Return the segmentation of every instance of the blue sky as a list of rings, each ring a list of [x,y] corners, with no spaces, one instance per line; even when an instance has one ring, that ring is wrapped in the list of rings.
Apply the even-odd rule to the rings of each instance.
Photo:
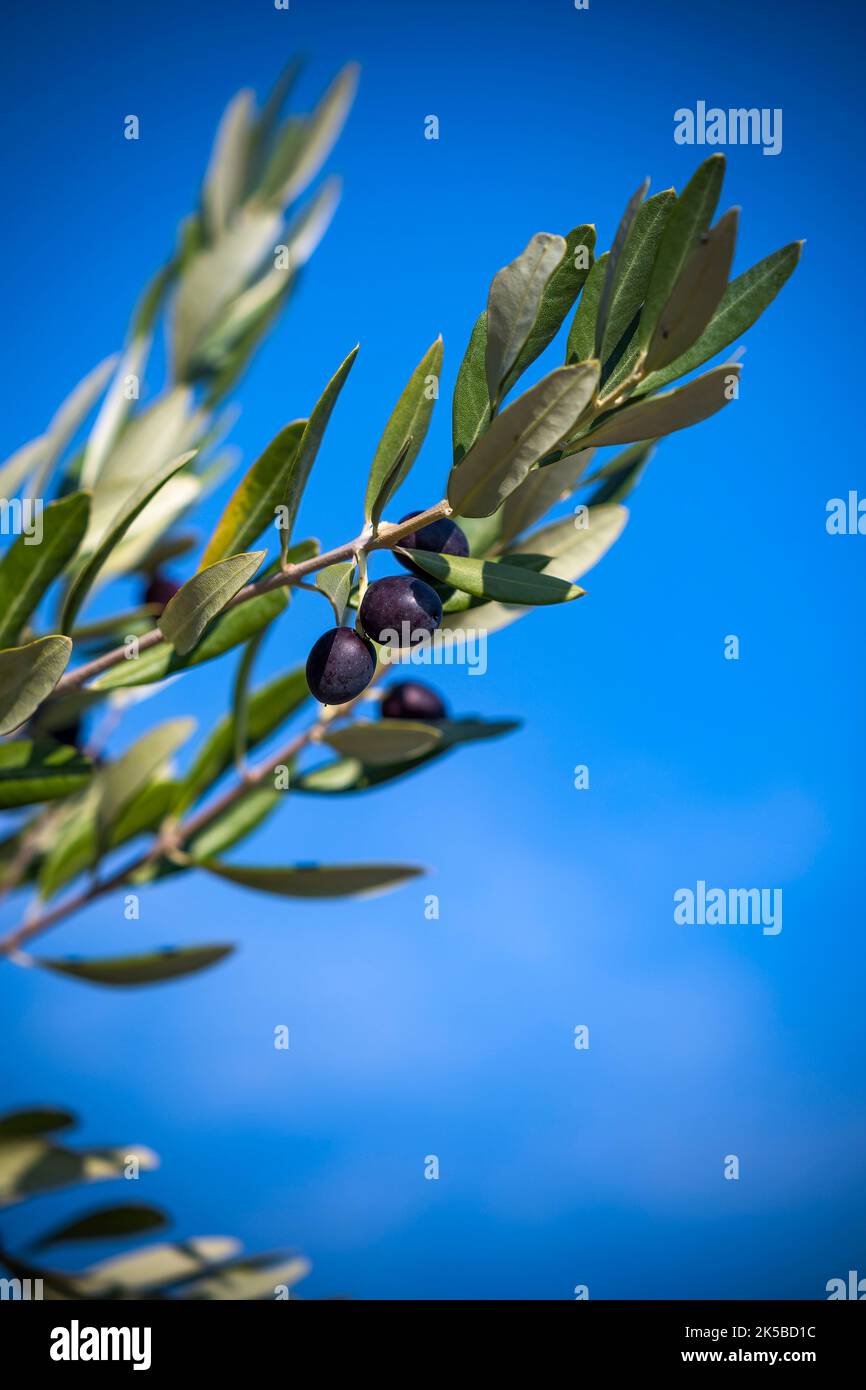
[[[444,394],[400,511],[438,499],[449,462],[449,390],[491,277],[533,234],[595,220],[606,247],[628,195],[647,173],[655,190],[685,183],[702,152],[673,143],[674,110],[696,103],[783,109],[783,152],[731,147],[722,206],[743,205],[736,271],[798,236],[808,239],[799,271],[748,338],[741,398],[716,419],[663,443],[634,498],[626,532],[570,609],[537,613],[492,639],[486,677],[445,670],[436,681],[455,712],[523,718],[522,731],[361,800],[294,799],[236,857],[258,863],[392,858],[431,865],[431,876],[375,902],[297,906],[189,876],[151,892],[135,925],[109,899],[45,939],[45,951],[105,954],[191,940],[237,940],[243,949],[212,973],[157,990],[114,994],[6,966],[0,977],[6,1039],[2,1102],[62,1101],[83,1114],[82,1138],[150,1143],[164,1162],[135,1195],[169,1205],[183,1234],[230,1231],[251,1246],[297,1245],[315,1264],[305,1292],[363,1297],[566,1298],[581,1283],[596,1297],[820,1297],[828,1279],[865,1266],[861,858],[863,752],[862,537],[826,535],[826,501],[862,486],[858,365],[863,305],[856,229],[862,198],[850,155],[863,141],[857,6],[773,2],[708,10],[686,4],[452,3],[431,7],[292,0],[291,8],[193,2],[21,9],[5,24],[2,171],[15,213],[6,226],[3,457],[42,429],[61,396],[121,339],[139,287],[170,247],[176,222],[192,205],[221,107],[240,85],[264,91],[293,50],[310,56],[300,95],[309,104],[346,59],[363,64],[358,105],[331,164],[346,180],[343,204],[295,299],[240,390],[243,413],[232,434],[248,463],[287,420],[306,413],[352,344],[363,345],[304,500],[300,530],[333,545],[356,532],[371,451],[405,378],[438,331],[445,336]],[[753,927],[675,927],[672,893],[696,883],[783,888],[784,929],[774,938]],[[156,716],[195,712],[203,730],[225,710],[233,662],[188,675],[128,720],[124,740]],[[322,605],[302,595],[264,649],[262,674],[296,665],[326,621]],[[122,118],[140,115],[141,140],[122,140]],[[722,1180],[724,1155],[740,1156],[740,1181]],[[573,790],[575,764],[589,764],[591,790]],[[440,921],[424,920],[425,893],[440,895]],[[290,1051],[272,1048],[274,1025],[289,1025]],[[723,660],[724,637],[740,636],[740,661]],[[440,1181],[423,1180],[425,1155],[440,1157]],[[590,1027],[589,1051],[571,1046],[576,1024]],[[203,509],[203,526],[219,514],[226,488]],[[440,117],[440,140],[422,138],[429,113]]]

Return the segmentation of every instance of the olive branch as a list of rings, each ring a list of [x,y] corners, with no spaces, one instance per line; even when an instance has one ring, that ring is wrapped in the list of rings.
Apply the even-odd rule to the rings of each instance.
[[[521,618],[540,605],[567,603],[584,594],[577,582],[617,540],[628,515],[622,505],[643,474],[658,438],[710,418],[738,396],[741,366],[730,360],[693,376],[753,324],[795,269],[802,243],[791,243],[730,280],[739,214],[735,208],[714,222],[725,167],[718,153],[701,164],[681,193],[635,191],[606,254],[595,257],[595,225],[581,223],[564,236],[538,232],[519,256],[495,275],[457,374],[452,403],[453,458],[441,501],[391,523],[383,517],[424,444],[441,382],[444,344],[437,337],[409,377],[373,454],[359,534],[327,550],[294,535],[305,487],[358,354],[355,347],[339,366],[307,417],[290,421],[240,478],[192,574],[178,586],[164,570],[198,546],[182,523],[234,462],[220,442],[230,423],[221,407],[285,304],[334,211],[337,187],[330,179],[289,222],[286,211],[309,186],[331,151],[351,103],[357,73],[340,73],[312,115],[279,124],[295,69],[288,71],[259,114],[248,92],[234,98],[220,124],[197,212],[182,223],[175,250],[141,297],[121,358],[100,365],[59,409],[45,432],[0,467],[0,494],[47,501],[40,545],[19,536],[0,564],[0,802],[13,819],[0,848],[0,891],[11,897],[36,888],[25,917],[0,940],[6,959],[106,985],[143,984],[197,971],[229,954],[226,943],[91,961],[35,958],[23,950],[30,942],[99,898],[196,868],[246,888],[293,898],[345,897],[397,887],[421,869],[393,864],[242,866],[223,857],[274,812],[287,785],[300,795],[356,795],[422,769],[465,743],[509,733],[515,722],[450,717],[436,691],[412,681],[390,687],[372,719],[370,688],[401,649],[390,630],[457,647]],[[194,730],[186,718],[158,724],[117,758],[104,750],[129,699],[237,648],[241,652],[229,710],[178,775],[173,760]],[[291,590],[321,593],[335,617],[303,665],[257,687],[252,680],[259,647],[285,610]],[[163,319],[171,325],[171,365],[163,393],[148,405],[137,404],[154,327]],[[146,589],[139,607],[101,620],[80,619],[93,596],[128,575],[140,575]],[[564,361],[512,399],[516,382],[553,344],[570,314]],[[280,736],[313,694],[321,703],[317,715],[252,765],[251,750]],[[405,572],[369,581],[368,556],[390,551]],[[102,707],[106,728],[86,742],[80,721]],[[280,553],[254,548],[276,522]],[[148,843],[117,867],[114,855],[143,836]],[[76,449],[75,440],[100,399],[96,420]],[[315,748],[327,759],[308,769],[301,756]],[[597,449],[626,446],[599,465]]]

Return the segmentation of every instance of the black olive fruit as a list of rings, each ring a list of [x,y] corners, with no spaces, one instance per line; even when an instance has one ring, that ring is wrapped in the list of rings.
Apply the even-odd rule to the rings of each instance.
[[[377,661],[375,650],[369,640],[352,628],[336,627],[325,632],[313,645],[306,663],[306,679],[311,692],[321,703],[332,705],[341,704],[353,699],[367,687],[375,672]]]
[[[411,681],[397,683],[389,687],[380,705],[380,713],[383,718],[425,721],[432,721],[444,719],[447,713],[445,705],[436,691],[423,683]]]
[[[439,628],[442,618],[442,603],[435,591],[422,580],[402,575],[391,575],[370,584],[360,605],[359,616],[364,632],[375,641],[402,647],[410,645]]]
[[[181,586],[164,576],[156,573],[150,580],[144,592],[143,603],[158,606],[161,613],[168,603],[178,591]]]
[[[463,530],[450,518],[440,518],[401,538],[399,545],[408,549],[424,550],[463,558],[469,556],[469,542]],[[428,581],[430,576],[416,563],[404,556],[397,556],[401,563],[413,573]],[[400,520],[404,522],[421,513],[411,512]]]

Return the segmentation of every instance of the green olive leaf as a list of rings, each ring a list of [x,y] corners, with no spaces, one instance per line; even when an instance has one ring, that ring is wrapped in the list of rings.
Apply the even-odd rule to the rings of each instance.
[[[663,310],[693,250],[712,221],[719,198],[725,171],[725,157],[717,152],[701,164],[679,196],[667,220],[654,262],[638,329],[638,339],[641,349],[648,348]]]
[[[567,436],[592,398],[598,382],[599,365],[595,361],[556,369],[497,416],[460,464],[452,469],[448,486],[448,499],[455,513],[471,517],[491,515],[523,481],[533,465]]]
[[[36,957],[33,963],[41,968],[87,982],[110,986],[136,986],[163,982],[182,977],[209,967],[223,959],[235,949],[232,945],[220,944],[182,948],[167,948],[161,951],[134,956],[80,960]]]
[[[599,301],[595,327],[594,356],[603,362],[602,348],[605,339],[610,311],[616,291],[621,280],[624,267],[624,250],[649,186],[648,177],[631,197],[621,219],[609,254],[604,283]]]
[[[564,237],[543,232],[534,235],[520,256],[497,272],[490,287],[487,308],[487,335],[485,365],[488,396],[495,406],[503,393],[503,386],[526,344],[537,318],[547,284],[562,261],[566,251]]]
[[[333,410],[360,348],[356,345],[344,360],[326,387],[305,425],[296,453],[290,464],[284,501],[288,517],[282,525],[281,533],[284,553],[288,544],[300,504],[301,498]]]
[[[405,479],[424,441],[437,395],[443,355],[441,335],[427,351],[412,374],[390,417],[377,447],[371,467],[365,498],[365,520],[371,521],[375,511],[380,516],[388,501]]]
[[[546,574],[510,564],[505,560],[450,556],[429,551],[405,550],[398,548],[398,552],[407,555],[436,579],[474,596],[503,602],[530,605],[543,605],[572,600],[585,593],[578,586]]]
[[[735,208],[724,215],[714,227],[702,235],[687,261],[660,316],[648,348],[644,366],[647,372],[665,367],[692,347],[713,317],[726,289],[734,252],[738,225],[739,209]]]
[[[483,310],[475,324],[465,354],[458,372],[452,403],[453,462],[457,466],[490,423],[492,409],[487,387],[486,368],[487,326],[487,311]]]
[[[184,656],[192,651],[211,622],[245,586],[260,567],[268,552],[263,550],[228,557],[198,571],[173,595],[160,617],[160,630],[179,655]]]
[[[729,284],[713,317],[697,341],[679,357],[667,366],[651,373],[645,378],[640,388],[642,393],[650,393],[704,364],[749,329],[777,295],[798,264],[804,242],[798,241],[784,246],[749,269]]]
[[[342,622],[343,614],[349,601],[356,567],[354,560],[325,567],[316,574],[315,584],[329,599],[334,610],[335,618],[338,627]]]
[[[244,550],[256,542],[268,525],[274,522],[277,507],[284,501],[289,477],[307,421],[297,419],[283,428],[245,474],[229,501],[205,550],[201,564],[203,568],[231,554]]]
[[[310,899],[373,895],[396,887],[420,874],[424,871],[414,866],[386,864],[332,865],[305,865],[285,868],[229,865],[210,859],[196,861],[198,867],[239,886],[286,897]]]
[[[590,361],[595,352],[596,325],[602,293],[605,285],[610,253],[605,252],[594,263],[585,283],[568,335],[566,349],[566,365]]]
[[[619,268],[613,288],[601,352],[601,360],[606,363],[619,344],[643,303],[660,241],[676,201],[674,189],[666,189],[643,202],[637,212],[620,258]]]
[[[169,1224],[169,1219],[162,1209],[146,1203],[129,1203],[104,1207],[51,1229],[34,1241],[33,1248],[42,1249],[60,1244],[67,1244],[82,1241],[113,1239],[163,1228]]]
[[[24,623],[32,616],[49,586],[73,558],[86,533],[90,511],[91,495],[87,492],[76,492],[48,504],[41,511],[41,539],[35,535],[20,535],[0,562],[0,648],[13,644],[19,636]]]
[[[741,369],[739,364],[724,364],[672,391],[656,396],[641,398],[602,418],[598,426],[590,429],[581,440],[582,445],[602,446],[654,439],[701,422],[719,411],[734,398],[731,388],[733,383],[738,381]]]
[[[330,730],[322,740],[335,750],[347,757],[358,758],[370,765],[385,764],[407,757],[416,757],[428,752],[441,740],[442,734],[436,726],[403,719],[381,720],[374,721],[357,721],[342,728]]]
[[[0,810],[57,799],[83,790],[91,779],[93,763],[75,748],[48,741],[21,740],[0,744]]]
[[[24,646],[10,648],[0,651],[0,734],[8,734],[26,722],[55,687],[66,669],[72,650],[72,642],[67,636],[49,635],[35,640]]]
[[[503,383],[501,395],[506,396],[522,373],[537,359],[553,340],[580,293],[592,268],[596,236],[595,225],[581,225],[571,230],[565,239],[566,247],[563,259],[550,277],[543,291],[535,320],[528,337]]]
[[[278,588],[259,595],[222,613],[191,652],[182,657],[168,642],[162,642],[110,669],[93,681],[88,689],[96,693],[152,683],[214,659],[236,646],[244,643],[267,626],[286,609],[288,601],[285,589]]]
[[[75,576],[66,596],[61,617],[61,626],[65,632],[70,632],[86,596],[103,566],[136,519],[160,490],[186,466],[195,455],[195,451],[189,451],[165,464],[131,494],[109,523],[102,538]]]
[[[190,718],[176,718],[159,725],[142,736],[119,758],[100,769],[98,781],[99,791],[98,817],[101,826],[109,827],[116,821],[120,814],[174,752],[191,736],[195,729],[195,720]]]
[[[532,470],[521,485],[509,496],[504,505],[498,539],[507,543],[544,515],[557,503],[571,496],[593,457],[592,449],[566,455],[556,462]]]

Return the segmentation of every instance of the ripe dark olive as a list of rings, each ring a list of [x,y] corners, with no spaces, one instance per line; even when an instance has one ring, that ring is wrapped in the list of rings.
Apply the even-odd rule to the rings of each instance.
[[[359,610],[361,624],[369,637],[388,646],[407,647],[440,627],[442,617],[442,603],[435,591],[422,580],[401,575],[392,575],[376,581],[369,585]]]
[[[424,550],[463,558],[469,556],[469,542],[463,530],[450,518],[440,518],[403,537],[399,544],[408,549]],[[425,579],[429,579],[429,575],[419,566],[412,561],[402,556],[397,556],[405,568]],[[401,520],[406,521],[421,513],[416,512],[405,515]]]
[[[162,575],[155,574],[150,580],[144,592],[143,603],[157,605],[161,612],[178,591],[181,586]]]
[[[407,681],[391,685],[385,695],[380,706],[380,713],[383,718],[428,721],[439,720],[446,717],[446,707],[436,691],[430,687],[419,682]]]
[[[368,640],[352,628],[338,627],[326,632],[317,640],[310,651],[306,665],[306,678],[311,693],[323,704],[342,704],[356,697],[368,686],[375,672],[377,660],[374,648]]]

